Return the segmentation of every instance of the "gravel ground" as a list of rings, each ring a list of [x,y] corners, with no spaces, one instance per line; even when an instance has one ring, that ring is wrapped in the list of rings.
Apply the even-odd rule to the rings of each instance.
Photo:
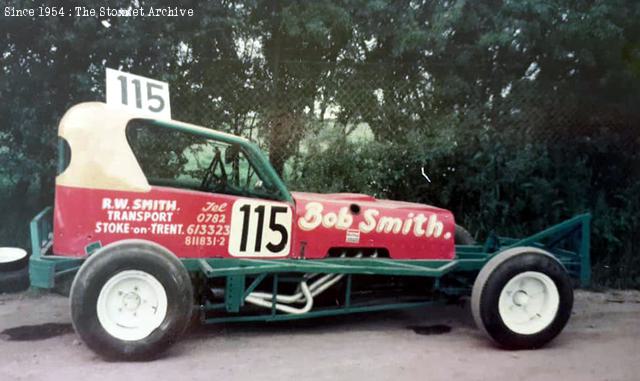
[[[565,331],[546,348],[533,351],[507,351],[496,348],[475,328],[467,305],[336,317],[284,323],[241,323],[193,328],[187,337],[169,350],[162,359],[145,363],[112,363],[104,361],[86,348],[72,330],[66,297],[49,294],[25,294],[0,295],[0,380],[190,380],[194,379],[219,380],[384,380],[551,380],[640,380],[640,291],[612,291],[600,293],[577,291],[573,315]],[[31,329],[10,329],[35,324]]]

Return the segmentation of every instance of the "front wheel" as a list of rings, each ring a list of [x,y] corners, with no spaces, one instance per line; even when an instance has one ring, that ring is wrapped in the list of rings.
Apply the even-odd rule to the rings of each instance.
[[[560,263],[550,254],[541,249],[529,247],[519,247],[502,252],[491,259],[481,270],[473,286],[471,304],[474,319],[479,328],[501,346],[510,349],[531,349],[540,347],[552,340],[561,332],[570,317],[573,304],[573,290],[570,278]]]
[[[190,322],[193,300],[192,286],[188,273],[180,261],[166,249],[151,242],[136,240],[125,240],[106,246],[87,260],[79,270],[71,287],[71,311],[74,328],[89,348],[104,357],[119,360],[141,360],[156,357],[178,339]]]

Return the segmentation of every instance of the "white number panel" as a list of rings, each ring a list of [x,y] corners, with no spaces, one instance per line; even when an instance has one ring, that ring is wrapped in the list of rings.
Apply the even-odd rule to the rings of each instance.
[[[232,209],[230,238],[228,250],[231,256],[238,257],[283,257],[289,254],[291,239],[292,211],[290,206],[282,203],[277,203],[261,200],[240,199],[235,202]]]
[[[106,70],[106,103],[111,106],[122,107],[159,119],[171,119],[169,88],[168,83],[159,81],[141,76],[108,68]]]

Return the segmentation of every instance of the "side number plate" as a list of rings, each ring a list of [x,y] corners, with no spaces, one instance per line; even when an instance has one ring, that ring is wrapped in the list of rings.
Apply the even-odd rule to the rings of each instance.
[[[228,248],[230,255],[237,257],[283,257],[289,254],[291,238],[292,212],[291,207],[285,204],[258,200],[249,200],[243,199],[235,202],[232,209],[231,228]]]

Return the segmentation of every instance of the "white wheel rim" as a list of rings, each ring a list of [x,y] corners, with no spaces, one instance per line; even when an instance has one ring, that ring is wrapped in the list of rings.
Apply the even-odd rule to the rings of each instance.
[[[548,276],[539,272],[529,271],[518,274],[508,281],[501,292],[499,300],[499,314],[504,324],[512,331],[519,334],[528,335],[538,333],[550,325],[555,318],[559,307],[559,292],[553,280]]]
[[[100,291],[97,302],[97,314],[100,324],[112,336],[123,341],[137,341],[145,338],[161,325],[165,318],[167,310],[167,298],[165,290],[161,283],[153,276],[145,272],[136,270],[127,270],[118,273],[109,279]]]
[[[0,263],[8,263],[17,261],[22,259],[27,256],[27,252],[21,248],[3,247],[0,250]]]

